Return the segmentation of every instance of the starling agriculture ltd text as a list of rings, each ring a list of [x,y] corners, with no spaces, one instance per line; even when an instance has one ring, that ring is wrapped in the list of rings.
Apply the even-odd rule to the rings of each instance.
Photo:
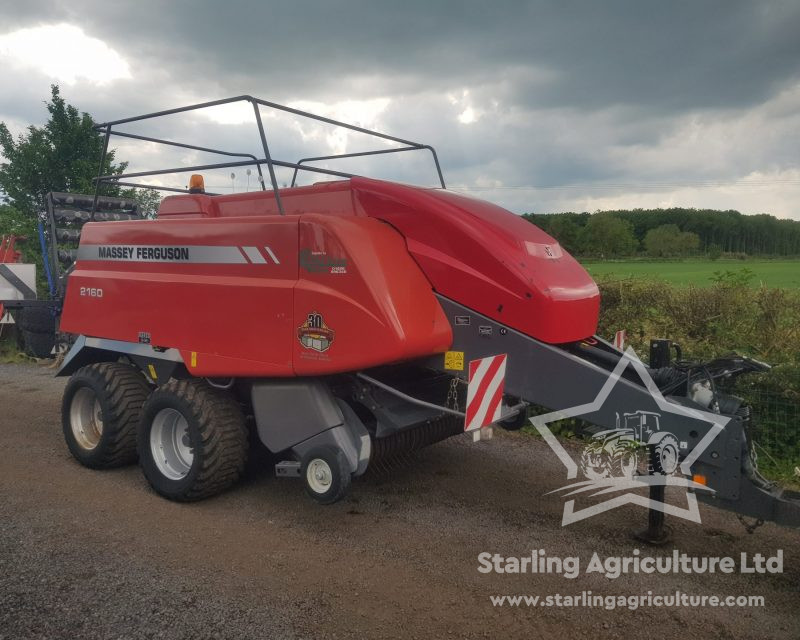
[[[581,572],[581,559],[576,556],[561,557],[547,555],[544,549],[538,549],[525,556],[505,556],[497,553],[483,552],[478,555],[478,573],[517,574],[559,574],[569,579],[594,573],[601,574],[612,580],[624,574],[715,574],[719,573],[768,574],[783,573],[783,551],[779,550],[773,555],[741,553],[739,557],[696,557],[674,550],[671,554],[660,556],[642,556],[639,549],[634,549],[629,557],[601,557],[595,551],[585,568]]]

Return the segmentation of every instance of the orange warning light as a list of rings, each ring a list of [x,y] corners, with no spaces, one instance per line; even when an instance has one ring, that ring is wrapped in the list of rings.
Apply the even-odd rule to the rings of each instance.
[[[190,177],[189,184],[189,193],[205,193],[204,184],[204,179],[202,175],[198,174],[194,174]]]

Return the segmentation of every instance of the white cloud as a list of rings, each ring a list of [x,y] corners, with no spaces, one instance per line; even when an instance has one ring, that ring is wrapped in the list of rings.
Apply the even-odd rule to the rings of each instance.
[[[225,104],[206,108],[195,112],[217,123],[225,125],[251,124],[255,124],[255,115],[252,103],[243,101]],[[262,118],[269,117],[271,114],[262,112]],[[203,100],[196,100],[193,102],[200,102]]]
[[[462,124],[470,124],[476,121],[477,117],[476,111],[471,107],[467,107],[459,114],[458,119]]]
[[[32,69],[58,81],[71,85],[80,77],[97,84],[105,84],[115,80],[131,78],[128,63],[114,50],[101,40],[86,35],[79,27],[68,24],[56,24],[21,29],[0,36],[0,59],[5,59],[6,63],[24,69]]]
[[[290,102],[287,106],[302,111],[325,117],[370,130],[381,130],[380,115],[384,113],[391,102],[389,98],[382,97],[364,100],[347,100],[328,103],[312,101],[298,101]],[[304,140],[314,140],[324,137],[330,153],[347,153],[353,136],[364,137],[359,134],[350,130],[303,118],[295,118],[293,124]],[[373,138],[373,146],[377,140]]]

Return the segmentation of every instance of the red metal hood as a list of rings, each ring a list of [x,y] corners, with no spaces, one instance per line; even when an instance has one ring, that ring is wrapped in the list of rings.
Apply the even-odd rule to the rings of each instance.
[[[383,220],[396,228],[406,239],[409,251],[438,293],[523,333],[549,343],[565,343],[588,337],[596,332],[600,298],[596,284],[579,263],[561,248],[557,241],[523,218],[490,203],[438,189],[426,189],[394,183],[354,177],[351,182],[356,212]]]

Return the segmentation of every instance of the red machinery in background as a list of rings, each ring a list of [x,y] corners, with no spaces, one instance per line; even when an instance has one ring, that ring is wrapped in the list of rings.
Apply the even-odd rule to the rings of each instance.
[[[0,238],[0,264],[7,264],[20,262],[21,257],[21,252],[15,248],[15,244],[19,237],[12,235],[2,235]],[[4,318],[6,312],[1,302],[0,305],[0,319]]]
[[[22,257],[21,251],[17,249],[16,243],[26,240],[25,237],[9,234],[0,236],[0,323],[7,324],[14,323],[8,311],[8,305],[3,305],[2,298],[8,298],[11,305],[15,304],[10,300],[24,300],[35,298],[35,282],[35,268],[31,265],[10,267],[10,265],[20,265]]]
[[[18,240],[23,240],[26,238],[13,235],[2,235],[0,238],[0,263],[15,263],[20,261],[21,257],[21,252],[16,249],[15,245]]]

